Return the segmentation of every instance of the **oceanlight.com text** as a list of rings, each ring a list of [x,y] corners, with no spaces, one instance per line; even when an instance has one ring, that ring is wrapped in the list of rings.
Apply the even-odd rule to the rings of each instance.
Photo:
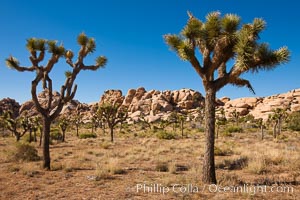
[[[294,188],[292,186],[288,185],[276,185],[272,186],[262,185],[257,185],[245,184],[237,186],[223,186],[214,184],[206,185],[199,186],[191,184],[171,184],[171,186],[165,186],[162,184],[137,184],[133,189],[134,192],[139,193],[160,193],[166,195],[164,194],[171,193],[201,193],[205,192],[214,193],[246,193],[252,195],[254,195],[260,193],[292,193],[294,192]]]

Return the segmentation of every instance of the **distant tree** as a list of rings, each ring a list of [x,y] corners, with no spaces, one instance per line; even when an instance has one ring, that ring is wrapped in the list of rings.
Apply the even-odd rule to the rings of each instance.
[[[235,108],[230,114],[230,116],[235,123],[237,127],[239,125],[240,113],[241,112],[238,112]]]
[[[188,12],[189,18],[187,24],[179,35],[169,34],[164,36],[166,42],[178,55],[183,61],[189,61],[197,73],[201,78],[206,93],[205,100],[205,128],[206,140],[204,154],[202,174],[202,179],[204,183],[216,183],[214,152],[216,93],[227,84],[231,84],[240,87],[247,86],[253,93],[254,91],[249,81],[240,77],[247,72],[257,72],[261,70],[272,70],[279,64],[285,63],[289,60],[290,54],[286,46],[277,50],[271,50],[266,43],[258,43],[259,35],[265,28],[265,20],[255,18],[252,23],[241,25],[241,20],[239,16],[232,14],[227,14],[221,18],[220,12],[212,12],[207,15],[205,23],[198,19]],[[198,50],[202,57],[197,58],[198,52]],[[232,67],[227,66],[232,63]]]
[[[79,130],[80,126],[82,123],[82,119],[83,117],[81,111],[81,105],[77,105],[75,112],[72,119],[74,126],[75,124],[76,132],[76,136],[79,137]]]
[[[273,137],[276,138],[277,138],[277,134],[278,135],[281,133],[282,129],[282,123],[285,118],[286,118],[287,114],[285,109],[279,108],[275,108],[277,109],[273,109],[273,113],[269,115],[269,119],[272,123],[273,121]]]
[[[170,115],[169,115],[167,120],[169,124],[172,124],[173,129],[174,133],[176,131],[176,127],[179,121],[179,115],[177,111],[172,111]]]
[[[103,56],[96,58],[96,64],[91,66],[83,64],[86,56],[94,52],[96,48],[96,44],[94,38],[89,38],[83,33],[78,36],[77,41],[80,46],[80,48],[76,62],[72,60],[74,55],[71,50],[66,51],[66,50],[62,44],[58,45],[56,41],[32,38],[28,39],[26,47],[30,53],[29,59],[32,65],[28,67],[21,66],[18,60],[11,56],[6,59],[7,66],[20,72],[28,71],[31,72],[35,72],[35,78],[32,82],[31,87],[31,91],[32,99],[38,112],[42,116],[43,126],[43,168],[50,169],[50,153],[49,149],[50,135],[50,128],[51,124],[59,115],[64,105],[73,99],[77,89],[77,85],[74,83],[77,76],[82,70],[91,70],[95,71],[101,67],[105,66],[107,59]],[[71,67],[71,71],[65,71],[66,81],[61,87],[59,97],[56,101],[56,106],[52,106],[54,101],[53,96],[52,79],[49,77],[53,68],[58,62],[64,56],[67,64]],[[40,83],[42,84],[42,88],[47,94],[47,104],[43,106],[38,99],[37,92],[37,88]],[[48,58],[50,59],[44,64],[41,62]],[[50,55],[49,57],[45,56],[47,50]]]
[[[19,141],[26,133],[29,129],[29,120],[27,116],[14,118],[12,112],[10,111],[6,111],[3,116],[3,118],[5,121],[7,129],[12,132],[16,139],[16,141]],[[19,130],[21,129],[22,131]]]
[[[37,142],[37,131],[41,131],[40,132],[41,135],[42,133],[41,127],[42,129],[41,122],[41,118],[39,116],[35,116],[30,118],[31,124],[33,126],[31,126],[33,133],[33,138],[34,142]],[[42,137],[43,136],[40,136],[40,140]],[[41,141],[40,144],[41,146]]]
[[[138,122],[142,124],[142,128],[146,127],[150,129],[152,129],[152,126],[148,119],[146,117],[144,112],[141,112],[138,119]]]
[[[186,122],[187,118],[185,114],[181,113],[178,115],[178,120],[180,124],[180,127],[182,138],[184,137],[184,123]],[[187,138],[187,133],[186,136]]]
[[[261,140],[265,139],[264,138],[264,122],[262,118],[260,118],[256,120],[259,127],[260,127],[261,135]]]
[[[65,133],[70,123],[68,119],[64,116],[60,116],[62,117],[59,117],[58,122],[59,127],[62,133],[62,136],[61,141],[64,142],[65,142]]]
[[[199,122],[199,126],[202,127],[204,118],[205,116],[203,115],[205,115],[204,111],[204,107],[201,106],[196,109],[197,110],[197,114],[195,118],[195,121],[198,122]]]
[[[116,125],[126,120],[128,116],[128,114],[127,110],[122,107],[121,108],[121,104],[115,103],[116,104],[106,103],[101,104],[103,105],[99,105],[99,110],[98,110],[100,118],[107,124],[110,130],[111,142],[114,142],[114,129]]]

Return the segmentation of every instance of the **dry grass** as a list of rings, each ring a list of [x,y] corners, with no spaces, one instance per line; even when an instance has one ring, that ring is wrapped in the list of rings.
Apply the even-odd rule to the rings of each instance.
[[[207,188],[203,191],[194,192],[170,192],[164,195],[158,192],[136,192],[137,184],[151,185],[156,184],[171,188],[175,185],[186,185],[192,185],[197,186],[201,189],[205,185],[201,184],[202,161],[204,142],[204,133],[192,130],[188,138],[180,138],[173,140],[160,140],[154,135],[140,134],[143,130],[135,133],[116,133],[116,142],[112,144],[108,135],[98,134],[98,138],[79,139],[72,135],[67,135],[67,143],[58,143],[51,146],[52,171],[45,171],[41,169],[41,161],[33,162],[17,162],[12,159],[13,154],[16,150],[14,138],[0,138],[0,182],[6,184],[0,184],[0,199],[129,199],[268,199],[298,199],[300,190],[299,185],[294,185],[294,194],[270,193],[250,195],[249,193],[217,193],[209,192]],[[220,137],[215,141],[219,152],[216,155],[217,178],[221,186],[237,186],[244,183],[255,184],[282,182],[291,183],[300,183],[300,153],[299,134],[289,133],[284,133],[285,137],[274,141],[270,135],[263,142],[259,138],[259,133],[233,133],[232,137]],[[34,144],[40,156],[42,155],[41,148]]]

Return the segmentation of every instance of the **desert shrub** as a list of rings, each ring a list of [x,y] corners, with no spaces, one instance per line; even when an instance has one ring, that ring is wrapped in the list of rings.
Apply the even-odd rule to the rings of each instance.
[[[51,129],[50,138],[52,140],[61,140],[62,139],[62,135],[59,129],[53,129],[52,131]]]
[[[200,132],[204,132],[206,130],[202,127],[201,127],[197,129],[199,133]]]
[[[176,138],[174,133],[169,132],[165,131],[158,131],[160,132],[156,132],[158,133],[156,134],[159,139],[164,139],[168,140],[175,139]]]
[[[79,138],[82,139],[92,138],[96,138],[98,136],[96,134],[92,133],[83,133],[79,135]]]
[[[268,172],[268,164],[267,166],[268,162],[269,161],[267,161],[265,156],[257,156],[255,157],[250,160],[249,161],[247,166],[247,170],[252,173],[255,174],[266,174],[264,173]]]
[[[157,162],[155,168],[156,171],[163,172],[168,172],[169,170],[169,168],[168,163],[164,162]]]
[[[243,132],[243,128],[242,128],[238,126],[230,126],[226,128],[225,132],[230,133],[239,133]]]
[[[222,169],[233,170],[243,169],[246,165],[247,166],[248,161],[248,157],[244,156],[242,156],[236,159],[226,159],[224,160],[220,163],[216,165],[216,168]]]
[[[293,112],[289,117],[289,122],[288,120],[287,126],[288,128],[294,131],[300,131],[300,112]]]
[[[34,147],[29,144],[23,143],[19,143],[18,142],[16,151],[14,155],[14,159],[18,161],[20,160],[25,161],[36,161],[40,160],[40,157],[38,156],[38,152],[35,147]]]
[[[219,156],[224,156],[231,155],[233,153],[232,150],[228,149],[222,149],[216,146],[214,148],[214,155]]]
[[[104,149],[109,149],[111,147],[111,143],[110,143],[106,141],[105,141],[101,143],[100,146],[101,147]]]

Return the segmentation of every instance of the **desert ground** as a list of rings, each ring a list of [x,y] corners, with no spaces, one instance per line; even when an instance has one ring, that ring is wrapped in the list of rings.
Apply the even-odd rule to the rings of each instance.
[[[259,130],[254,128],[247,129],[240,133],[226,134],[222,129],[216,141],[215,156],[218,185],[204,185],[201,181],[201,174],[204,139],[203,130],[186,126],[184,131],[188,136],[182,138],[179,129],[175,130],[176,134],[174,139],[161,139],[157,137],[158,131],[149,130],[136,125],[126,125],[121,131],[117,128],[115,134],[115,142],[111,144],[108,132],[105,135],[101,129],[96,130],[97,138],[80,139],[76,137],[74,129],[69,129],[66,135],[66,142],[61,142],[53,139],[50,149],[51,153],[51,171],[42,170],[42,161],[24,161],[17,156],[18,145],[13,136],[0,137],[0,199],[80,199],[85,200],[108,199],[150,199],[278,199],[300,199],[300,146],[299,142],[300,136],[299,132],[283,131],[276,140],[267,130],[264,140],[261,140]],[[38,155],[42,157],[42,149],[37,142],[32,144],[38,151]],[[80,133],[90,132],[89,128],[81,128]],[[18,143],[25,143],[26,135]],[[169,127],[167,131],[171,132],[173,128]]]

